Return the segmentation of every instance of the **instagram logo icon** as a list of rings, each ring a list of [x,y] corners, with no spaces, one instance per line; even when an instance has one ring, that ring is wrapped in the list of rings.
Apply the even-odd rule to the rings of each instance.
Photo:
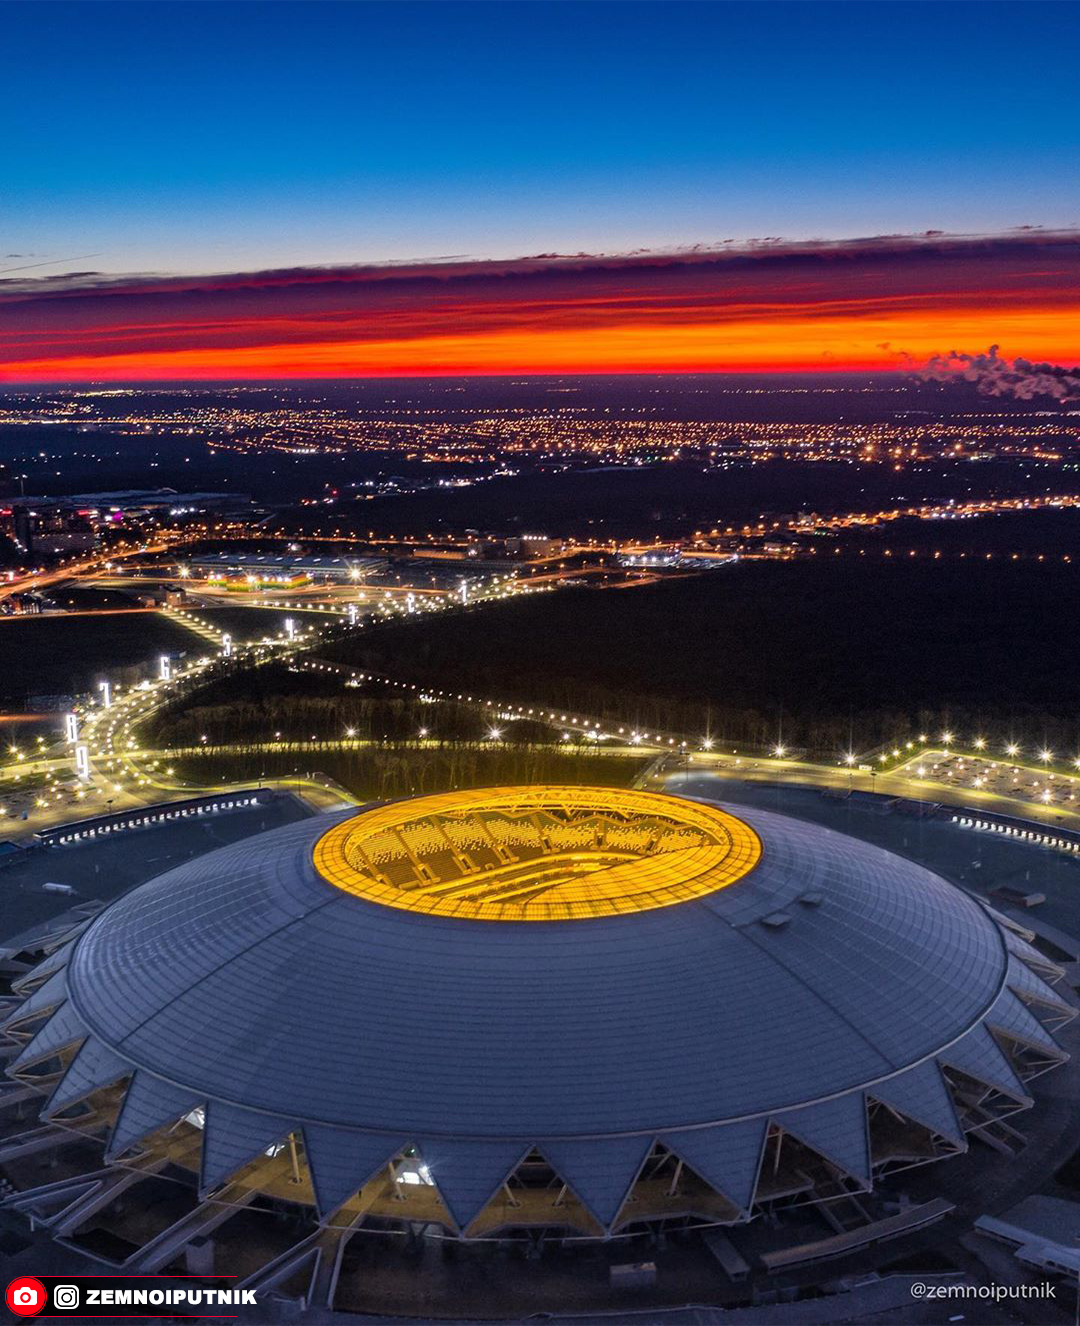
[[[34,1277],[19,1277],[8,1284],[5,1296],[6,1304],[10,1311],[20,1316],[32,1316],[41,1312],[47,1301],[47,1293],[41,1282]]]

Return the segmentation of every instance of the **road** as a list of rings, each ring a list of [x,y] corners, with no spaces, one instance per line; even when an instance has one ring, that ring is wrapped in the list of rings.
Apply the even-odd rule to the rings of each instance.
[[[0,764],[0,836],[15,841],[32,837],[35,832],[76,818],[131,809],[142,805],[209,792],[228,791],[233,784],[191,785],[167,774],[163,766],[170,752],[141,748],[137,730],[162,705],[175,697],[180,687],[197,684],[202,676],[210,673],[224,654],[224,636],[220,628],[185,609],[165,609],[168,616],[200,638],[207,650],[203,656],[178,666],[173,676],[147,680],[123,693],[116,687],[110,708],[94,702],[79,710],[80,740],[87,747],[89,778],[77,778],[74,745],[40,743]],[[233,665],[257,667],[270,661],[296,657],[318,642],[321,631],[309,626],[292,641],[282,638],[231,645]],[[349,794],[312,779],[292,776],[263,780],[264,784],[299,792],[313,804],[341,804]],[[409,609],[402,603],[381,602],[377,609],[379,616],[402,615]],[[461,610],[462,605],[441,603],[413,610]]]
[[[107,807],[119,811],[155,801],[229,789],[237,784],[189,783],[169,774],[169,761],[207,756],[312,755],[347,751],[381,743],[361,738],[283,740],[172,748],[139,745],[135,731],[166,697],[151,689],[128,704],[119,701],[112,711],[101,711],[101,719],[88,725],[87,736],[93,743],[93,782],[79,793],[46,794],[27,821],[12,824],[7,837],[25,836],[79,813],[102,813]],[[596,754],[638,760],[664,756],[668,764],[690,772],[711,773],[752,783],[810,787],[839,792],[857,790],[1009,815],[1080,832],[1080,809],[917,775],[908,767],[876,776],[812,762],[764,757],[753,758],[705,752],[674,756],[668,747],[650,743],[602,740],[591,744]],[[24,775],[44,775],[62,783],[74,780],[74,757],[64,752],[0,767],[0,789],[13,789],[17,770]],[[265,780],[294,790],[321,786],[306,778]],[[1045,777],[1044,769],[1017,765],[1033,778]],[[440,744],[433,739],[416,739],[417,751]]]
[[[109,563],[124,560],[131,557],[166,551],[170,545],[162,542],[155,544],[145,544],[131,549],[117,548],[101,551],[79,561],[66,563],[47,570],[39,570],[8,580],[0,581],[0,600],[14,594],[36,592],[77,577],[91,577]]]
[[[688,768],[720,772],[754,782],[804,785],[841,792],[860,791],[1016,816],[1058,827],[1080,831],[1080,791],[1076,801],[1071,803],[1054,802],[1049,804],[1038,798],[1014,795],[915,773],[917,758],[888,772],[875,774],[850,770],[844,766],[768,757],[749,758],[705,753],[695,753],[687,757]],[[1045,780],[1045,770],[1035,766],[1019,766],[1034,779],[1041,774]],[[926,751],[927,769],[932,751]],[[1068,782],[1080,789],[1071,776]]]

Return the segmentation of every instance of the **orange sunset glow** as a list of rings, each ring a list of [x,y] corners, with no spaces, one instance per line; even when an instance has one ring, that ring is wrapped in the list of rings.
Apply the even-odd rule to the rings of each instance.
[[[1010,354],[1059,365],[1080,361],[1080,243],[1072,234],[984,240],[882,240],[689,255],[416,265],[412,267],[319,269],[200,278],[75,281],[67,287],[24,282],[0,294],[0,377],[9,382],[267,379],[537,373],[876,371],[911,367],[951,350],[1000,344]]]
[[[1080,361],[1080,303],[1065,309],[1022,308],[1006,312],[974,308],[920,314],[821,317],[812,321],[715,322],[690,324],[634,322],[616,326],[548,331],[539,328],[366,341],[279,343],[216,350],[195,348],[92,356],[73,355],[26,361],[8,372],[9,379],[130,381],[295,378],[536,373],[880,371],[925,361],[952,343],[981,346],[999,339],[1008,347],[1021,347],[1026,356],[1055,362]]]

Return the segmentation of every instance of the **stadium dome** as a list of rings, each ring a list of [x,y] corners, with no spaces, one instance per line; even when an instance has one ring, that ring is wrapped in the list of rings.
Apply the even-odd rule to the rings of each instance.
[[[10,1072],[48,1094],[43,1117],[104,1139],[110,1164],[155,1155],[196,1176],[200,1196],[256,1192],[311,1208],[316,1219],[426,1222],[469,1239],[542,1226],[594,1238],[668,1218],[725,1224],[827,1191],[869,1192],[882,1174],[965,1150],[966,1133],[1032,1104],[1031,1079],[1066,1058],[1052,1034],[1075,1010],[1052,986],[1062,973],[1001,917],[930,871],[870,844],[776,814],[636,791],[535,786],[421,797],[303,821],[201,856],[124,895],[21,981],[23,1000],[5,1026],[22,1046]]]

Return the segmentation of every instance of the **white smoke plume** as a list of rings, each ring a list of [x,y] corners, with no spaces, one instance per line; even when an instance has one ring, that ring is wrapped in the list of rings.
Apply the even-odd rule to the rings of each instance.
[[[1080,368],[1065,368],[1045,363],[1033,363],[1023,358],[1008,360],[998,356],[998,345],[992,345],[986,353],[973,355],[955,351],[932,357],[918,375],[924,380],[945,381],[961,380],[974,383],[981,394],[1030,401],[1042,395],[1064,403],[1080,400]]]

